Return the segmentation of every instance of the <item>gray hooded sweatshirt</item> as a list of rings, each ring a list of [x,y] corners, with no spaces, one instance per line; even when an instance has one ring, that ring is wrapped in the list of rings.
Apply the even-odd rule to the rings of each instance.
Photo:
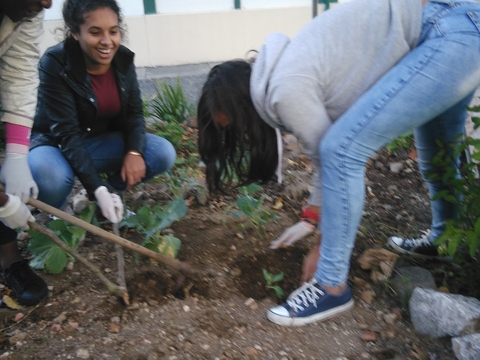
[[[332,123],[337,119],[367,90],[405,55],[416,46],[421,32],[422,14],[422,0],[354,0],[322,13],[305,26],[291,40],[283,34],[275,33],[267,37],[264,45],[260,49],[253,66],[250,83],[251,96],[256,110],[265,122],[274,128],[294,134],[302,144],[306,155],[310,157],[317,169],[314,179],[314,190],[308,202],[312,205],[321,206],[321,178],[319,170],[319,144],[323,135]]]

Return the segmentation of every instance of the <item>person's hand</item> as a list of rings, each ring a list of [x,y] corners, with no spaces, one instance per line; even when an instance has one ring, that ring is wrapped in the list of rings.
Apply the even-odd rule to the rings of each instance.
[[[279,238],[272,242],[269,247],[271,249],[276,249],[282,247],[286,247],[290,246],[297,241],[309,235],[315,231],[317,227],[304,220],[302,220],[294,225],[288,228],[281,234]]]
[[[135,155],[127,153],[125,157],[121,172],[121,176],[123,181],[127,182],[126,190],[130,190],[132,187],[143,179],[146,173],[146,166],[143,157],[139,155]]]
[[[20,228],[23,230],[29,230],[28,222],[35,222],[35,219],[25,204],[22,203],[21,199],[17,196],[11,195],[7,195],[9,196],[8,200],[5,205],[0,207],[0,221],[9,227],[13,229]]]
[[[13,153],[7,152],[0,171],[0,182],[3,182],[5,186],[5,192],[19,197],[23,203],[27,203],[30,197],[37,198],[39,190],[32,176],[28,163],[26,154]]]
[[[103,215],[112,223],[117,223],[121,221],[123,217],[123,204],[121,198],[116,194],[110,193],[105,186],[100,186],[95,190],[94,194],[96,198]]]
[[[316,246],[309,251],[304,260],[302,266],[301,284],[308,281],[314,276],[317,269],[317,263],[320,257],[320,241]]]

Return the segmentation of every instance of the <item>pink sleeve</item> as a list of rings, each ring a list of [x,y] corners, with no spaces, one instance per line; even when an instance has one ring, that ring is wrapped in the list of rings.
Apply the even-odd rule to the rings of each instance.
[[[6,152],[12,152],[24,154],[28,154],[30,139],[30,134],[31,130],[29,127],[10,123],[5,123],[6,137]]]

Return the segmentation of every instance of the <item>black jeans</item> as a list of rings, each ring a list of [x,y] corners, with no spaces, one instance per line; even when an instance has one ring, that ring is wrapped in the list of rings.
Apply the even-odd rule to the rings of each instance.
[[[8,227],[1,222],[0,223],[0,246],[5,245],[16,240],[17,236],[17,232],[14,230]]]

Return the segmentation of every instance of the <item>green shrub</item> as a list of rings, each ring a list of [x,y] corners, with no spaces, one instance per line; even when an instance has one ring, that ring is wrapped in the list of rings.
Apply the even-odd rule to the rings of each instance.
[[[442,149],[433,160],[434,165],[438,166],[442,170],[437,174],[429,175],[434,179],[441,179],[448,189],[435,194],[434,200],[442,198],[456,205],[458,210],[458,216],[446,222],[446,231],[437,239],[436,244],[440,245],[440,250],[449,255],[454,257],[459,249],[463,249],[460,254],[467,252],[472,258],[476,254],[480,244],[480,182],[478,177],[480,156],[480,140],[470,137],[466,137],[458,145],[450,146],[438,141]],[[459,168],[452,167],[453,159],[458,156],[462,157],[465,154],[470,154],[470,149],[474,149],[470,159],[462,162]],[[474,128],[477,129],[480,125],[480,118],[473,116]],[[467,108],[471,111],[476,112],[480,112],[480,106],[472,108]]]
[[[186,97],[183,91],[180,80],[178,77],[176,87],[175,87],[164,82],[157,81],[158,87],[155,87],[156,95],[152,100],[149,108],[147,108],[147,116],[153,117],[170,124],[174,123],[178,124],[185,121],[186,117],[193,114],[194,109],[193,105],[189,105]]]

